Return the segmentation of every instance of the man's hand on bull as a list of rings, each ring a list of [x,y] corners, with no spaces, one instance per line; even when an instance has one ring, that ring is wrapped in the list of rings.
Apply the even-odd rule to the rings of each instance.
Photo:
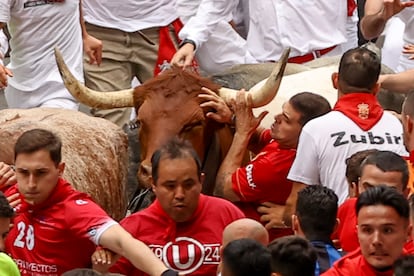
[[[5,162],[0,162],[0,188],[2,188],[6,186],[10,186],[15,184],[17,182],[16,177],[16,175],[13,169],[10,165],[3,163]]]
[[[204,93],[199,94],[198,96],[201,100],[200,107],[204,109],[204,110],[208,110],[206,114],[206,117],[210,118],[220,123],[225,123],[230,124],[232,123],[233,113],[229,107],[221,97],[211,90],[207,88],[203,87],[202,90]]]
[[[186,68],[191,66],[195,55],[195,49],[193,44],[189,43],[184,43],[174,55],[172,59],[171,60],[171,65],[180,67],[181,68],[186,69]]]
[[[119,257],[118,255],[107,249],[101,248],[97,248],[97,250],[92,254],[91,258],[92,264],[92,268],[97,271],[104,274],[108,272],[109,268],[116,262]]]
[[[88,34],[87,33],[83,39],[83,42],[84,52],[88,55],[90,64],[95,64],[100,65],[102,61],[102,41]]]
[[[13,73],[7,67],[2,64],[0,64],[0,88],[3,88],[7,86],[8,84],[8,77],[13,77]]]
[[[266,223],[265,226],[266,229],[279,228],[289,228],[286,223],[283,219],[284,216],[285,206],[281,205],[279,205],[269,202],[265,202],[261,204],[261,206],[257,208],[257,211],[261,214],[260,221]]]
[[[243,135],[252,135],[260,124],[263,119],[268,113],[268,111],[263,111],[258,117],[254,116],[252,109],[252,98],[250,93],[246,93],[244,89],[237,92],[236,99],[232,99],[230,103],[232,110],[234,111],[236,132]]]

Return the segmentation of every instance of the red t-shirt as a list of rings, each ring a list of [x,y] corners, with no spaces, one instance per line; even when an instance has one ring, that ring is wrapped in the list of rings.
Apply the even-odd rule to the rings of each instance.
[[[271,138],[269,129],[262,134],[261,141],[262,144],[267,144],[262,150],[247,166],[237,169],[232,176],[232,188],[239,197],[241,201],[235,204],[245,213],[246,217],[254,219],[260,222],[260,214],[256,211],[262,202],[270,202],[281,205],[285,205],[286,201],[290,194],[292,187],[292,182],[287,179],[287,176],[296,154],[296,149],[281,149],[278,143]],[[292,234],[292,229],[273,229],[269,232],[271,241],[278,237]]]
[[[91,267],[91,257],[102,230],[111,225],[116,223],[87,195],[74,190],[65,180],[60,179],[54,191],[45,203],[33,206],[23,202],[17,210],[17,214],[13,221],[14,225],[10,230],[5,242],[6,250],[16,262],[22,276],[57,276],[71,269]]]
[[[360,248],[346,255],[333,264],[335,265],[329,269],[329,270],[322,274],[322,276],[357,276],[355,275],[362,276],[393,276],[393,269],[385,271],[379,271],[375,270],[372,266],[367,263],[360,250]],[[404,251],[403,254],[407,254]]]
[[[159,258],[163,261],[165,265],[186,275],[207,275],[215,276],[217,271],[217,266],[220,261],[220,249],[222,242],[222,233],[225,227],[233,221],[244,217],[243,213],[236,207],[231,202],[218,198],[200,195],[199,205],[189,222],[177,223],[170,218],[163,210],[158,200],[151,204],[148,208],[129,216],[122,220],[120,224],[133,236],[146,244],[154,253]],[[120,258],[116,264],[110,268],[110,271],[123,274],[130,276],[136,276],[147,275],[137,269],[125,258]]]

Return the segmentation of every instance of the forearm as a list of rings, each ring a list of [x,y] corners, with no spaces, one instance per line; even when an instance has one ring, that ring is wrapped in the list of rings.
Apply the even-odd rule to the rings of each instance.
[[[233,201],[239,200],[232,189],[232,175],[237,169],[241,167],[248,144],[250,139],[249,135],[245,134],[241,134],[236,131],[234,136],[233,141],[229,150],[221,165],[216,178],[215,195],[226,198]]]
[[[297,182],[293,182],[292,189],[290,194],[286,202],[284,209],[283,215],[283,219],[284,223],[288,226],[291,226],[291,221],[292,216],[296,211],[296,205],[298,194],[298,192],[305,188],[306,186],[305,184]]]
[[[85,22],[83,17],[82,0],[80,0],[79,5],[79,19],[81,27],[82,34],[82,38],[85,38],[87,35],[88,34],[86,29]]]
[[[361,31],[365,39],[369,40],[373,39],[377,37],[381,34],[385,27],[387,20],[381,15],[381,11],[377,13],[370,15],[366,15],[362,18],[360,26],[361,26]]]
[[[410,91],[414,90],[414,69],[412,69],[400,73],[394,74],[390,74],[384,75],[380,77],[381,83],[381,87],[390,91],[400,93],[407,93]]]

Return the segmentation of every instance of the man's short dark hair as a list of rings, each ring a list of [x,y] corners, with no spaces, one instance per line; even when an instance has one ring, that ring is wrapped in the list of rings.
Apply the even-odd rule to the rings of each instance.
[[[367,156],[379,150],[375,149],[367,149],[369,150],[365,150],[359,151],[353,154],[348,158],[345,160],[347,166],[346,169],[346,177],[349,184],[353,183],[358,183],[359,178],[361,175],[361,164]]]
[[[338,197],[332,189],[319,185],[309,185],[298,193],[296,209],[296,214],[301,228],[303,232],[308,240],[330,240],[330,237],[335,228],[338,208]]]
[[[363,47],[359,47],[357,48],[351,49],[345,52],[341,58],[339,66],[339,74],[338,79],[340,88],[343,93],[354,92],[370,92],[377,83],[381,68],[381,60],[375,53],[368,49]]]
[[[384,172],[401,172],[401,181],[403,192],[407,187],[409,179],[409,173],[407,161],[399,155],[393,152],[389,151],[377,151],[368,155],[362,162],[360,168],[360,175],[362,175],[363,170],[365,166],[370,165],[374,165],[379,169]]]
[[[253,275],[258,276],[268,276],[271,274],[270,261],[270,253],[268,249],[258,242],[252,239],[244,238],[240,239],[234,240],[227,244],[223,251],[223,264],[231,271],[233,276],[249,276]]]
[[[397,276],[410,276],[414,275],[414,255],[405,255],[407,256],[403,256],[397,259],[394,264],[394,275]]]
[[[99,272],[92,269],[82,268],[78,268],[66,272],[61,275],[64,276],[124,276],[124,274],[112,273],[105,273],[103,274]]]
[[[165,144],[160,148],[154,152],[151,158],[152,170],[152,176],[154,183],[157,183],[158,177],[158,172],[159,164],[160,160],[165,158],[172,159],[176,159],[180,158],[189,157],[193,158],[196,164],[199,177],[201,176],[201,162],[196,152],[192,146],[191,143],[183,139],[176,137],[174,137]]]
[[[303,126],[309,121],[315,118],[325,114],[331,111],[331,107],[329,103],[326,98],[317,94],[309,92],[301,92],[291,97],[289,100],[290,105],[298,112],[302,115],[301,116],[299,123]]]
[[[13,209],[10,205],[7,199],[3,193],[1,191],[0,193],[0,218],[12,218],[14,215],[14,211]]]
[[[379,205],[387,206],[393,208],[397,212],[399,216],[408,220],[410,215],[410,209],[408,201],[402,194],[395,189],[384,185],[379,185],[368,189],[359,195],[356,205],[356,212],[358,216],[359,212],[363,207]]]
[[[55,134],[48,130],[42,129],[34,129],[24,132],[17,140],[14,149],[15,155],[15,159],[20,154],[30,154],[40,150],[45,150],[49,152],[51,159],[55,164],[57,166],[61,161],[61,151],[62,143],[59,137]]]
[[[305,239],[298,236],[286,236],[276,239],[270,243],[268,247],[271,253],[271,266],[272,272],[278,273],[284,276],[314,276],[317,257],[315,250],[310,242]]]

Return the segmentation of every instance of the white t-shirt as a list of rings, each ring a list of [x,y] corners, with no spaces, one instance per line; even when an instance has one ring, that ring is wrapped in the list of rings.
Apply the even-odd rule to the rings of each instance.
[[[247,42],[248,51],[252,54],[254,58],[260,62],[272,60],[279,60],[281,54],[286,47],[291,47],[290,57],[307,54],[314,50],[319,50],[344,43],[346,39],[347,0],[309,0],[305,1],[301,0],[277,1],[271,0],[259,0],[249,6],[250,21]]]
[[[133,32],[147,28],[164,26],[168,25],[173,21],[178,18],[175,8],[175,2],[171,0],[122,0],[118,1],[112,0],[83,0],[82,3],[85,21],[91,24],[103,27],[118,29],[127,32]]]
[[[0,22],[8,23],[8,27],[11,35],[10,45],[11,51],[10,58],[10,62],[7,67],[13,72],[14,76],[8,79],[8,88],[11,87],[16,90],[24,92],[34,92],[38,89],[44,92],[48,89],[48,83],[52,82],[61,83],[61,89],[56,90],[56,85],[50,93],[63,93],[68,94],[57,68],[53,48],[58,47],[62,53],[63,57],[69,68],[76,78],[83,81],[82,58],[82,41],[81,28],[79,18],[79,0],[66,0],[62,2],[25,0],[0,0]]]
[[[210,74],[220,72],[233,65],[245,63],[246,49],[246,42],[234,29],[229,23],[233,18],[234,11],[237,9],[238,0],[218,0],[214,1],[208,0],[177,0],[177,10],[184,26],[179,35],[180,39],[191,39],[196,43],[197,47],[196,56],[202,70]]]
[[[345,175],[346,167],[345,160],[353,154],[359,151],[373,148],[392,151],[403,156],[407,156],[408,154],[405,149],[402,136],[403,130],[400,121],[394,116],[385,111],[379,122],[368,131],[364,131],[360,128],[350,119],[342,113],[338,111],[332,111],[325,115],[309,121],[303,128],[299,139],[299,143],[296,157],[288,175],[288,179],[310,185],[321,184],[334,190],[338,196],[340,205],[348,196],[348,186]]]
[[[409,44],[414,44],[414,7],[408,7],[410,8],[406,8],[395,16],[399,18],[405,23],[405,27],[403,37],[404,45]],[[397,70],[399,72],[414,68],[414,60],[408,58],[412,55],[410,54],[403,54],[401,53]]]

